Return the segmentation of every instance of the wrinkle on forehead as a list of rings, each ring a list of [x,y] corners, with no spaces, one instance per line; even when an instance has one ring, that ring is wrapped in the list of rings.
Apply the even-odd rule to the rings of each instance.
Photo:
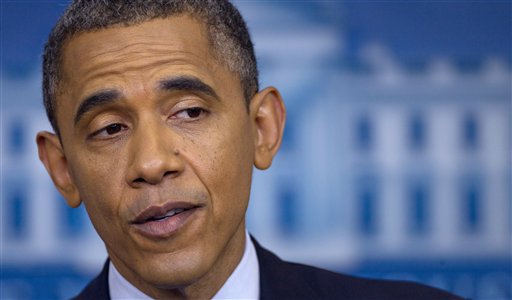
[[[121,76],[126,75],[133,71],[145,71],[151,73],[151,71],[155,71],[169,67],[183,67],[190,66],[193,64],[197,64],[197,61],[205,62],[203,65],[199,65],[197,69],[206,70],[211,69],[210,65],[204,60],[194,60],[190,58],[193,54],[189,52],[177,53],[175,51],[173,57],[164,57],[145,53],[135,57],[133,54],[119,55],[117,58],[94,64],[88,64],[83,67],[83,71],[80,80],[85,82],[93,80],[96,78],[103,78],[109,76]]]
[[[113,26],[98,30],[82,32],[73,37],[67,44],[71,41],[82,39],[93,34],[98,37],[102,35],[106,35],[110,32],[115,32],[115,36],[108,36],[112,46],[120,50],[125,46],[122,44],[129,40],[129,44],[134,44],[133,41],[143,39],[155,42],[159,41],[163,43],[169,41],[169,37],[189,42],[203,44],[206,42],[208,49],[210,42],[208,38],[206,25],[194,18],[186,15],[174,16],[163,18],[155,19],[132,25],[122,26]],[[90,44],[87,51],[94,50],[94,45]],[[180,30],[173,30],[178,27]]]
[[[126,58],[146,59],[147,58],[169,56],[193,56],[204,62],[213,60],[206,45],[196,44],[198,45],[182,45],[183,40],[173,42],[171,41],[167,42],[161,39],[157,39],[152,41],[144,37],[126,39],[118,43],[115,41],[108,41],[108,43],[102,43],[100,48],[95,42],[103,37],[90,36],[88,40],[78,40],[70,47],[66,58],[69,60],[79,59],[81,55],[86,54],[86,61],[94,61],[100,64],[103,62],[110,63],[116,60],[121,61]],[[81,47],[80,51],[74,51],[76,47]],[[83,64],[84,68],[90,64]],[[192,49],[195,51],[190,51]]]

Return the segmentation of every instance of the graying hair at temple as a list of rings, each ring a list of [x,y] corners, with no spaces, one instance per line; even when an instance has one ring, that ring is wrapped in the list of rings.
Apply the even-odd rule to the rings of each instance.
[[[61,78],[63,49],[70,39],[80,33],[95,31],[116,26],[130,26],[154,19],[187,14],[205,24],[207,29],[207,35],[214,57],[239,77],[247,104],[258,89],[258,70],[252,42],[246,24],[237,9],[228,0],[133,0],[129,1],[111,0],[76,0],[71,4],[60,18],[50,34],[44,50],[43,59],[43,100],[48,118],[55,132],[59,135],[59,130],[55,115],[56,107],[56,96]]]

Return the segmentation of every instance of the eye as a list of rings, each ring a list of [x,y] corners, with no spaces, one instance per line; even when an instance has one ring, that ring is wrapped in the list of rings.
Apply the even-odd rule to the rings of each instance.
[[[188,108],[180,111],[176,113],[173,117],[175,118],[190,119],[197,119],[199,118],[204,114],[208,112],[202,108],[198,107],[191,107],[193,108]]]
[[[103,128],[95,132],[91,135],[91,137],[104,138],[108,138],[115,135],[124,130],[128,127],[127,126],[123,124],[119,123],[112,123],[114,124],[110,124]]]
[[[115,123],[117,124],[112,124],[108,126],[104,129],[105,131],[108,135],[112,135],[117,133],[121,131],[123,128],[121,124]]]

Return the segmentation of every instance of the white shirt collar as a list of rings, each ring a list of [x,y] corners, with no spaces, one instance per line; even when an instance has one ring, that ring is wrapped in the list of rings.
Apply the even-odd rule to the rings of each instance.
[[[238,265],[225,283],[213,298],[214,299],[259,299],[259,266],[255,248],[253,243],[249,235],[246,230],[246,242],[243,257]],[[109,267],[108,282],[111,299],[152,299],[143,293],[126,280],[117,270],[110,261]]]
[[[259,285],[259,265],[255,247],[247,231],[246,232],[246,240],[244,253],[240,262],[233,272],[221,288],[213,298],[214,299],[259,299],[259,294],[260,290]]]

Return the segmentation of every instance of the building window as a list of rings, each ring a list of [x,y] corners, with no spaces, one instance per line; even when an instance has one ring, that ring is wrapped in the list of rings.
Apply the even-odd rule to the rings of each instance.
[[[354,128],[354,132],[356,149],[360,151],[369,151],[373,147],[374,139],[374,131],[372,119],[367,115],[365,114],[360,116],[356,120]]]
[[[11,155],[20,155],[24,153],[25,147],[25,129],[23,125],[24,123],[18,120],[16,120],[10,124],[9,128],[8,137],[8,143],[9,151]]]
[[[280,222],[280,226],[283,234],[288,235],[294,235],[297,230],[297,223],[298,221],[296,204],[297,206],[296,196],[294,190],[289,187],[284,187],[280,192],[279,218]]]
[[[286,120],[286,124],[281,147],[281,151],[290,151],[294,149],[295,143],[296,132],[297,128],[295,124],[295,118],[290,118]]]
[[[77,237],[81,236],[84,232],[85,227],[87,218],[85,210],[83,205],[76,208],[72,208],[67,205],[66,201],[60,194],[56,192],[56,200],[59,206],[60,218],[62,227],[60,225],[62,235],[69,238]]]
[[[424,148],[426,143],[426,132],[425,119],[421,114],[417,113],[411,116],[409,120],[408,129],[408,134],[407,139],[409,143],[410,150],[418,151]]]
[[[371,177],[364,177],[359,179],[359,182],[355,185],[357,186],[356,195],[356,201],[358,208],[358,225],[359,231],[363,234],[368,236],[373,235],[377,232],[377,209],[378,195],[377,186],[375,178]]]
[[[473,113],[468,113],[463,117],[462,128],[462,143],[464,148],[468,150],[473,150],[478,147],[479,139],[479,126],[477,118]]]
[[[18,239],[24,237],[27,233],[27,216],[26,216],[28,209],[27,204],[26,189],[21,187],[14,184],[6,185],[6,210],[4,216],[6,220],[6,230],[7,234],[13,238]]]
[[[422,234],[426,233],[428,225],[428,221],[429,193],[428,189],[426,185],[421,183],[415,183],[410,186],[408,191],[409,205],[409,222],[412,233],[417,234]]]
[[[462,198],[463,225],[466,230],[470,232],[475,232],[479,230],[480,225],[482,222],[481,217],[482,213],[481,208],[482,210],[482,193],[481,186],[478,181],[472,180],[463,185],[461,196]]]

